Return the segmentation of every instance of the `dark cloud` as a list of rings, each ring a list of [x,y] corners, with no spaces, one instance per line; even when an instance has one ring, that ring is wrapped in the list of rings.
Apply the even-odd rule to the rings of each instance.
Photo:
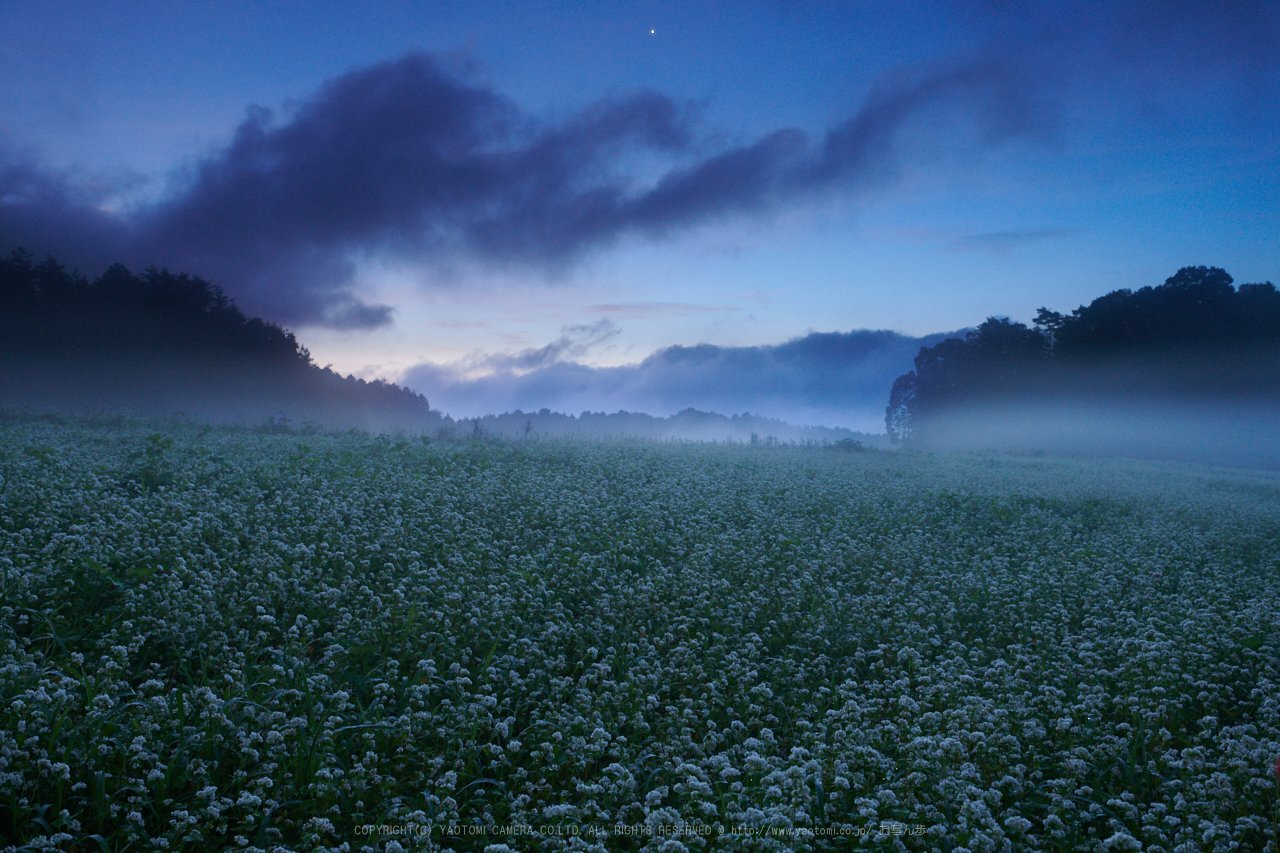
[[[85,270],[100,270],[120,259],[119,252],[128,238],[128,230],[124,223],[103,211],[101,207],[111,195],[112,187],[100,185],[43,167],[35,157],[15,150],[0,141],[0,241],[0,251],[21,245],[44,255],[55,251],[62,263]]]
[[[817,424],[883,432],[883,412],[893,380],[909,370],[920,347],[933,345],[948,335],[914,338],[887,331],[854,331],[846,333],[814,333],[779,345],[754,347],[676,346],[659,350],[638,364],[615,367],[591,367],[572,361],[614,331],[613,327],[597,325],[571,330],[547,347],[508,356],[470,359],[447,365],[422,364],[405,372],[402,382],[427,396],[438,410],[459,416],[548,408],[563,412],[628,410],[667,416],[690,407],[727,414],[748,412],[800,424]]]
[[[717,146],[693,109],[652,91],[611,97],[554,121],[537,120],[492,89],[448,72],[430,56],[414,55],[345,73],[283,116],[253,107],[227,146],[194,165],[183,188],[143,211],[107,212],[102,195],[77,188],[76,180],[0,150],[0,237],[92,268],[119,259],[133,265],[165,265],[216,280],[250,312],[288,323],[321,323],[346,329],[389,323],[391,308],[362,302],[354,278],[361,258],[374,257],[445,267],[464,261],[556,271],[629,235],[654,238],[725,217],[766,213],[822,192],[862,192],[890,181],[906,166],[938,155],[973,157],[1009,140],[1050,136],[1070,117],[1116,106],[1157,111],[1189,92],[1229,94],[1269,117],[1276,102],[1276,3],[1131,2],[1110,4],[988,4],[974,8],[989,41],[970,55],[897,70],[881,80],[859,108],[814,138],[798,129],[780,129],[740,145]],[[969,246],[995,248],[1019,241],[978,239]]]
[[[855,183],[874,182],[892,176],[898,166],[895,151],[902,130],[924,114],[961,116],[966,118],[977,139],[960,141],[962,148],[967,143],[995,144],[1023,134],[1037,134],[1053,125],[1051,110],[1039,100],[1038,81],[1011,60],[983,58],[971,62],[939,64],[935,67],[902,71],[874,91],[860,111],[827,131],[819,155],[804,165],[799,184],[822,187],[835,183]],[[925,139],[925,144],[952,147],[958,142],[954,139]],[[957,128],[947,125],[945,133],[954,134]]]
[[[147,254],[178,259],[248,288],[271,314],[313,319],[351,283],[353,254],[382,251],[418,259],[462,254],[539,261],[571,255],[598,227],[595,209],[606,194],[619,191],[608,177],[611,159],[630,146],[661,151],[679,149],[687,140],[678,109],[665,98],[651,94],[598,103],[551,129],[541,129],[496,93],[450,78],[429,56],[414,55],[350,73],[329,83],[283,124],[265,110],[253,110],[226,151],[202,163],[188,192],[149,213],[145,225]]]
[[[341,294],[323,309],[323,321],[325,325],[337,329],[368,329],[390,324],[394,310],[391,306],[365,304],[353,298],[347,298],[345,294]]]
[[[759,213],[805,193],[847,185],[888,171],[894,134],[910,116],[940,103],[1007,103],[1019,98],[996,68],[947,68],[880,89],[859,113],[831,130],[817,147],[798,129],[779,130],[749,144],[699,155],[693,110],[652,91],[601,101],[553,125],[536,122],[494,91],[450,77],[430,56],[413,55],[337,77],[282,122],[266,109],[252,108],[227,147],[196,165],[184,191],[131,217],[117,218],[71,196],[66,182],[28,167],[9,165],[5,181],[5,221],[27,220],[15,234],[52,249],[78,241],[100,256],[188,270],[221,283],[251,312],[282,321],[347,327],[372,326],[389,321],[390,308],[360,303],[353,290],[356,259],[365,254],[387,254],[416,262],[447,263],[461,259],[557,269],[630,233],[654,237],[727,215]],[[638,155],[665,160],[667,172],[645,187],[628,167]],[[1003,115],[985,119],[996,136],[1013,126]]]

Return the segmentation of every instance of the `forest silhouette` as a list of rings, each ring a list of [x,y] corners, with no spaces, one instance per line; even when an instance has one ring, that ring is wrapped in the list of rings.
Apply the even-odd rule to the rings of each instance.
[[[886,412],[886,428],[892,441],[914,448],[978,447],[1113,452],[1141,455],[1279,463],[1275,418],[1280,412],[1280,294],[1272,283],[1233,285],[1233,279],[1221,268],[1185,267],[1160,286],[1112,292],[1066,315],[1041,307],[1032,327],[994,316],[969,333],[920,350],[913,370],[895,380]]]
[[[72,412],[123,411],[154,415],[182,414],[207,420],[337,428],[423,428],[431,414],[426,398],[383,380],[369,382],[317,366],[292,334],[275,324],[246,316],[218,286],[195,276],[151,268],[138,275],[117,263],[92,282],[51,258],[38,263],[21,247],[0,261],[0,404]]]

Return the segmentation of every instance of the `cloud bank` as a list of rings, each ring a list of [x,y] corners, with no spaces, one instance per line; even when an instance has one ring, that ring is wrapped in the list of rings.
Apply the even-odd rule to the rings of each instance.
[[[433,408],[459,418],[514,411],[631,411],[666,416],[690,407],[725,414],[750,413],[803,425],[841,426],[866,432],[883,433],[885,408],[894,378],[908,371],[921,346],[930,346],[962,332],[915,338],[888,331],[814,333],[777,345],[748,347],[676,346],[658,350],[638,364],[613,367],[591,367],[573,360],[614,333],[611,322],[605,322],[569,329],[553,344],[513,355],[478,357],[446,365],[422,364],[406,370],[400,382],[428,397]]]

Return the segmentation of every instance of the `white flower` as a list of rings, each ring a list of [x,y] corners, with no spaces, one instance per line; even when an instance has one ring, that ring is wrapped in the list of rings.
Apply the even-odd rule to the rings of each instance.
[[[1105,840],[1103,843],[1104,848],[1108,850],[1127,851],[1141,851],[1143,846],[1140,841],[1129,834],[1124,832],[1116,832]]]

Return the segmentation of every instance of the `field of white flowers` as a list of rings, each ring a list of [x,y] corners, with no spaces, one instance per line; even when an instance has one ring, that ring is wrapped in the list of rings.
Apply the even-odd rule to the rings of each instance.
[[[1149,463],[933,456],[716,445],[431,442],[359,435],[272,434],[242,429],[8,416],[0,434],[0,848],[121,851],[288,850],[660,851],[841,850],[1278,850],[1275,760],[1280,748],[1280,474]]]

